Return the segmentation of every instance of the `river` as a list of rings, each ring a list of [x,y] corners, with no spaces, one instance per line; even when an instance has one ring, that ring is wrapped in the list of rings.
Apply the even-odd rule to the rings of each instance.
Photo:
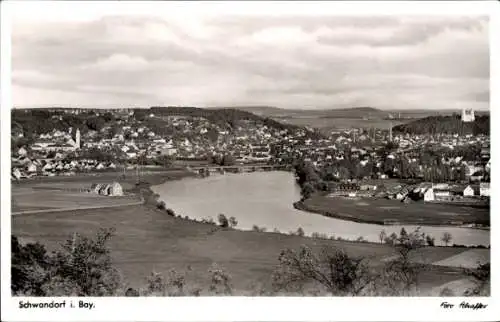
[[[300,199],[300,189],[295,182],[292,173],[279,171],[235,174],[214,175],[203,179],[199,178],[189,178],[168,182],[152,187],[153,191],[159,194],[161,200],[165,201],[167,208],[171,208],[178,214],[199,220],[210,217],[217,222],[217,216],[222,213],[228,217],[233,216],[237,219],[238,223],[236,228],[242,230],[251,230],[254,225],[266,228],[268,232],[276,229],[285,233],[296,231],[301,226],[307,236],[315,232],[353,240],[361,236],[365,239],[372,242],[379,242],[379,234],[383,228],[388,235],[394,232],[399,233],[403,226],[408,231],[412,231],[418,227],[409,225],[384,226],[352,222],[301,211],[294,208],[292,204]],[[453,227],[442,227],[422,226],[421,231],[436,238],[436,244],[441,245],[440,238],[445,230],[453,236],[452,243],[467,245],[490,245],[490,231],[469,228]]]

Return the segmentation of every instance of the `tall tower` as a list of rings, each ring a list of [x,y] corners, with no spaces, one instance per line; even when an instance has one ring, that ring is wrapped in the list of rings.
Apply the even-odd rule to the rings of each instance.
[[[472,122],[475,120],[474,111],[473,109],[465,109],[465,107],[462,111],[462,117],[461,115],[462,122]]]
[[[392,122],[390,122],[389,127],[389,142],[392,142],[393,141],[392,130]]]
[[[75,141],[76,145],[75,143],[77,149],[80,149],[81,146],[79,145],[81,144],[80,139],[81,135],[80,134],[80,130],[78,129],[77,128],[75,137]]]

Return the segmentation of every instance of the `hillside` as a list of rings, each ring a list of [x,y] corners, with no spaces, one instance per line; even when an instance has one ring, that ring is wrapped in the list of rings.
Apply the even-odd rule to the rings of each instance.
[[[82,133],[86,133],[90,130],[99,131],[104,128],[109,127],[115,127],[117,123],[117,119],[122,117],[124,113],[119,113],[121,116],[111,111],[103,109],[92,110],[80,109],[78,114],[68,113],[69,109],[58,108],[50,109],[36,108],[38,109],[14,109],[11,111],[12,121],[11,134],[17,138],[19,134],[23,134],[25,138],[30,138],[37,134],[48,133],[55,129],[63,131],[67,131],[70,127],[75,128],[79,128]],[[157,130],[165,127],[166,123],[160,116],[173,116],[200,117],[207,119],[210,122],[223,128],[234,128],[240,121],[247,120],[254,121],[275,129],[282,130],[286,129],[291,130],[296,130],[301,127],[281,123],[272,119],[256,115],[249,112],[233,109],[205,109],[193,107],[152,107],[147,109],[143,108],[133,109],[134,115],[129,118],[128,122],[138,121],[151,128]],[[156,117],[148,117],[153,113]]]
[[[194,117],[202,117],[217,125],[234,127],[239,121],[244,120],[260,121],[265,125],[269,127],[276,128],[281,130],[286,129],[298,129],[299,127],[292,125],[284,124],[269,118],[257,115],[257,114],[234,108],[228,108],[208,109],[192,107],[152,107],[148,110],[158,116],[171,116],[178,115]]]
[[[393,128],[393,132],[398,133],[421,134],[435,133],[452,134],[472,134],[476,135],[481,134],[490,134],[490,119],[489,115],[478,115],[473,123],[463,123],[459,114],[449,116],[431,116],[416,120],[412,122],[395,126]]]
[[[210,107],[209,109],[217,110],[218,109],[234,109],[255,114],[261,116],[269,117],[272,116],[287,115],[292,111],[271,106],[222,106],[220,107]]]

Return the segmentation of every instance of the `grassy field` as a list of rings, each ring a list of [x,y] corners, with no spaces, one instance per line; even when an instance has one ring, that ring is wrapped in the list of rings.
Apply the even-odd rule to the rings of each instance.
[[[110,242],[113,260],[131,286],[140,287],[145,284],[145,278],[153,271],[166,273],[173,268],[184,272],[189,266],[192,270],[189,278],[198,285],[206,287],[209,281],[207,271],[212,264],[216,263],[227,270],[232,276],[234,288],[240,293],[251,289],[253,283],[268,285],[271,273],[277,265],[280,251],[286,248],[298,249],[303,243],[315,248],[323,244],[329,244],[342,249],[353,255],[367,257],[372,265],[380,265],[384,259],[391,258],[394,254],[393,248],[380,244],[361,243],[327,240],[322,240],[269,233],[229,230],[214,230],[214,226],[168,216],[163,212],[142,205],[129,207],[27,215],[12,217],[12,232],[26,242],[39,241],[47,245],[49,249],[54,249],[74,232],[91,234],[101,227],[116,227],[116,235]],[[464,277],[460,271],[449,267],[436,267],[424,272],[421,279],[422,288],[429,289]],[[424,250],[432,255],[432,261],[438,261],[459,254],[467,249],[460,248],[445,248],[438,247]]]
[[[114,173],[100,173],[95,176],[86,175],[62,177],[50,177],[36,178],[12,183],[11,192],[12,212],[31,211],[53,209],[97,207],[104,207],[124,205],[140,200],[136,190],[137,179],[134,175],[130,175],[123,177]],[[110,197],[82,192],[79,190],[89,188],[94,183],[110,183],[116,181],[120,183],[125,193],[124,197]],[[153,175],[145,175],[140,177],[141,182],[148,184],[158,184],[168,180],[172,180],[182,178],[190,174],[185,171],[169,171],[164,173],[156,173]]]
[[[361,222],[382,224],[387,220],[391,220],[403,224],[432,225],[446,225],[457,221],[465,224],[474,223],[489,225],[490,221],[490,209],[443,205],[445,204],[427,204],[420,202],[416,202],[407,204],[397,200],[377,199],[366,198],[360,199],[353,199],[347,198],[322,196],[318,195],[304,201],[301,209],[319,213],[338,218]]]
[[[82,192],[73,192],[61,190],[53,190],[30,188],[25,187],[21,188],[13,188],[12,193],[12,212],[16,212],[51,209],[70,208],[103,207],[125,205],[140,200],[138,196],[133,195],[118,197],[110,197],[94,194]]]

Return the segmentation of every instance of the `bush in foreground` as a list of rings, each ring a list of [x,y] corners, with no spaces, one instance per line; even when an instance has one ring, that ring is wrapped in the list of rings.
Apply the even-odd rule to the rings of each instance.
[[[113,229],[102,229],[94,236],[88,237],[75,234],[64,243],[60,250],[49,254],[40,243],[22,245],[14,235],[12,239],[12,291],[13,295],[36,296],[187,296],[212,295],[234,295],[231,276],[216,264],[210,268],[205,279],[208,286],[204,289],[192,283],[189,275],[190,267],[182,273],[172,269],[165,277],[160,273],[154,272],[147,278],[145,288],[138,290],[125,286],[112,262],[107,244],[113,233]],[[297,250],[286,249],[279,255],[279,264],[274,272],[271,285],[255,281],[254,295],[278,295],[283,293],[297,293],[312,295],[328,294],[336,296],[409,296],[418,294],[420,274],[427,267],[412,260],[418,249],[427,245],[425,235],[418,230],[410,233],[402,232],[395,242],[396,257],[382,267],[369,267],[366,258],[352,256],[344,251],[331,246],[323,246],[318,252],[304,246]],[[486,263],[464,272],[476,281],[475,285],[462,296],[488,296],[490,286],[490,264]],[[451,291],[444,289],[441,296],[453,296]]]
[[[359,295],[372,281],[372,277],[363,258],[352,257],[342,250],[327,246],[323,247],[319,253],[315,253],[308,247],[302,246],[300,250],[296,251],[288,249],[282,252],[279,258],[280,265],[273,275],[273,283],[275,291],[302,292],[306,285],[310,285],[322,288],[331,295]]]
[[[114,229],[100,229],[93,238],[75,234],[62,245],[61,249],[51,254],[47,253],[45,247],[37,243],[33,244],[21,245],[16,237],[12,236],[12,291],[14,295],[53,296],[66,296],[70,295],[79,296],[110,296],[116,294],[121,284],[121,277],[117,270],[112,264],[110,251],[106,244],[114,233]]]

